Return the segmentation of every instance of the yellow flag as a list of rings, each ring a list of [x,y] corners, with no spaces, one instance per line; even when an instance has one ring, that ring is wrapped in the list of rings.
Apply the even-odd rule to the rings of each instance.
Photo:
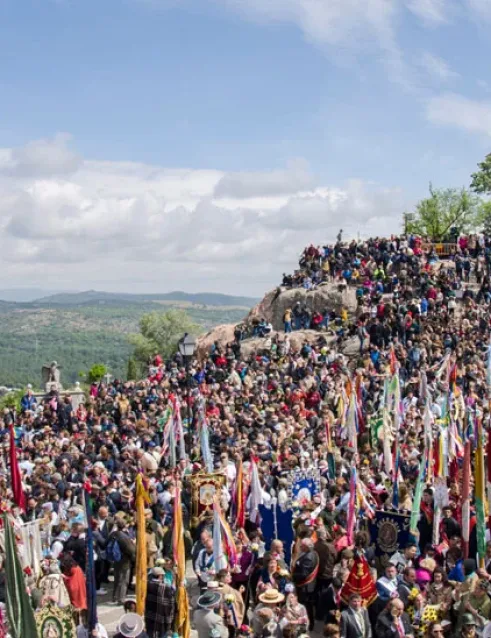
[[[136,572],[136,613],[144,617],[147,588],[147,556],[146,533],[145,510],[145,504],[150,504],[150,498],[144,487],[141,474],[138,474],[136,480],[136,502],[137,524]]]
[[[174,515],[173,536],[172,540],[173,546],[173,555],[176,566],[177,612],[175,622],[175,628],[181,638],[190,638],[190,632],[189,603],[185,583],[186,559],[185,557],[184,536],[180,488],[176,485],[174,503]]]

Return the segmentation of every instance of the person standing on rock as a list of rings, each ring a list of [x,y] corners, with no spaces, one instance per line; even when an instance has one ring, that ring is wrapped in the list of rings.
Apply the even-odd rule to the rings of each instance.
[[[292,331],[292,310],[291,308],[287,308],[284,313],[283,319],[284,323],[284,332],[287,333],[291,333]]]
[[[300,301],[297,301],[293,309],[292,313],[294,321],[294,329],[299,331],[302,327],[302,309]]]

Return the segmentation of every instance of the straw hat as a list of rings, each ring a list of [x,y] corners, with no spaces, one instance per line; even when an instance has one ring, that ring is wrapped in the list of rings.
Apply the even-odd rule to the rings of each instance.
[[[281,593],[274,589],[267,589],[264,593],[259,596],[260,602],[267,604],[277,604],[283,602],[285,597]]]
[[[434,572],[435,569],[437,565],[436,561],[430,557],[427,557],[420,561],[419,566],[420,564],[420,567],[430,572]]]

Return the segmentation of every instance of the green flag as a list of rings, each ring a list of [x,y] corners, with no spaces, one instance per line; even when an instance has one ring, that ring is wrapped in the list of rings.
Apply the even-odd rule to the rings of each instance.
[[[420,464],[418,477],[415,491],[413,500],[413,504],[410,521],[410,532],[413,534],[418,531],[417,525],[419,520],[420,514],[420,507],[422,498],[422,494],[424,482],[425,461],[425,457],[423,453]]]
[[[33,610],[31,604],[30,598],[27,592],[24,578],[24,574],[16,549],[16,545],[14,533],[10,522],[6,513],[3,515],[3,521],[5,537],[5,563],[6,585],[6,607],[10,630],[10,635],[14,638],[33,638],[37,636],[37,628]]]

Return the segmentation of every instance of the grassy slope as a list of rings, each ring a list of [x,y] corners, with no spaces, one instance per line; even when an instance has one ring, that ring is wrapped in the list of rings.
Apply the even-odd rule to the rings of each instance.
[[[137,303],[112,299],[108,302],[91,302],[86,300],[80,305],[43,304],[39,302],[31,304],[0,304],[0,385],[20,386],[30,382],[37,387],[41,383],[41,366],[54,359],[63,367],[62,381],[67,386],[77,381],[80,370],[86,370],[99,361],[108,365],[112,375],[125,377],[126,365],[131,350],[125,335],[138,330],[138,321],[142,314],[152,311],[164,311],[172,307],[183,307],[195,322],[202,326],[204,330],[221,323],[239,322],[247,312],[247,308],[231,305],[211,306],[194,305],[187,302],[149,302]]]

